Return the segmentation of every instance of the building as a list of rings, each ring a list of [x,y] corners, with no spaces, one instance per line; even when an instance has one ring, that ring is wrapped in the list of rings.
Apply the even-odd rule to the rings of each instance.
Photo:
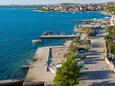
[[[115,44],[115,36],[114,35],[110,37],[112,38],[112,39]]]
[[[115,14],[114,12],[111,16],[110,23],[110,25],[115,25]]]

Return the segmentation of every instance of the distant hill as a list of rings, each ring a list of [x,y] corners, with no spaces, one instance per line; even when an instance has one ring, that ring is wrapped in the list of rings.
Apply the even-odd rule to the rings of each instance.
[[[18,7],[31,8],[37,8],[43,6],[51,6],[64,5],[62,6],[67,5],[65,6],[70,5],[77,5],[75,6],[82,5],[88,5],[90,4],[86,4],[74,3],[62,3],[58,4],[54,4],[42,5],[0,5],[0,7],[4,8],[5,6],[5,8],[8,7],[15,8],[13,7]],[[89,5],[94,5],[107,6],[115,6],[115,2],[108,2],[104,3],[99,3],[91,4]]]

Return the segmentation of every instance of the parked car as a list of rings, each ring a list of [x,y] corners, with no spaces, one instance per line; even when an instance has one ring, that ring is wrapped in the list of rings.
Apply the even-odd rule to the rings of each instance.
[[[78,48],[77,52],[78,50],[78,53],[84,53],[88,52],[88,50],[84,48]]]

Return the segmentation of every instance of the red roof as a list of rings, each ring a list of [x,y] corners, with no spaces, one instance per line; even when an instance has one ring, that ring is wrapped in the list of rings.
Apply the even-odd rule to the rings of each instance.
[[[110,36],[114,39],[115,37],[115,36]]]

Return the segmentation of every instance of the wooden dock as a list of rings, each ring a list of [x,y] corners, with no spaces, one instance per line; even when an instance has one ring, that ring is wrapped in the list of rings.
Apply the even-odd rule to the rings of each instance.
[[[41,35],[40,38],[43,39],[55,39],[53,38],[58,39],[60,39],[63,38],[61,39],[66,38],[75,38],[80,35]]]

